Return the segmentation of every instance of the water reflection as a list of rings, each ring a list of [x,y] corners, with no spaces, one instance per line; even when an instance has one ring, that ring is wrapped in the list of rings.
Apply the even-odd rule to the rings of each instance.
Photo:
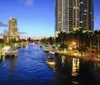
[[[78,75],[79,67],[79,59],[73,58],[72,61],[72,76],[77,76]]]
[[[75,58],[73,58],[72,61],[72,84],[75,85],[79,85],[79,80],[78,82],[77,77],[79,74],[79,67],[80,67],[79,63],[80,63],[79,59]]]
[[[35,47],[32,46],[32,45],[28,47],[30,48],[24,49],[26,48],[22,48],[19,50],[18,57],[6,57],[2,62],[1,60],[0,67],[0,85],[100,85],[100,63],[96,63],[91,61],[86,61],[81,59],[69,57],[70,56],[64,56],[56,54],[55,55],[55,61],[56,63],[55,68],[55,72],[49,68],[48,67],[46,64],[46,60],[47,56],[46,55],[41,48]],[[8,83],[4,84],[1,83],[2,80],[8,80],[8,82]],[[15,82],[11,82],[9,83],[9,81],[13,81],[11,80],[18,80],[21,82],[16,81],[16,84]],[[22,82],[20,81],[23,80]]]
[[[72,65],[71,58],[67,59],[66,60],[66,56],[64,62],[65,63],[62,63],[62,59],[61,55],[56,54],[56,63],[55,72],[56,80],[56,84],[54,85],[71,85],[71,81],[72,83],[71,78],[71,69]]]
[[[46,57],[47,57],[46,55],[41,48],[37,46],[29,45],[30,46],[26,49],[27,48],[23,48],[19,49],[18,56],[18,57],[11,56],[7,57],[3,60],[2,61],[0,67],[0,85],[54,85],[54,79],[55,81],[54,73],[51,69],[50,70],[46,64]],[[5,81],[7,82],[2,82]]]
[[[56,85],[100,85],[99,78],[100,80],[100,66],[99,68],[100,63],[96,63],[91,61],[86,61],[82,59],[74,58],[66,56],[64,56],[56,54],[56,65],[55,70],[56,68],[55,72],[56,78]]]

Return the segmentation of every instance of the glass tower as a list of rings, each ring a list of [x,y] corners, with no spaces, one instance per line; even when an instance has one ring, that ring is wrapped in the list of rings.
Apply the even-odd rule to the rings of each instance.
[[[56,30],[54,31],[58,32],[61,31],[66,32],[75,31],[80,29],[93,30],[94,30],[94,0],[56,0]]]

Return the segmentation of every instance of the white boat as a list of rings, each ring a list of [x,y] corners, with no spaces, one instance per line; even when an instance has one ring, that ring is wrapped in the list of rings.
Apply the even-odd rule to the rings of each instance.
[[[4,56],[17,56],[18,54],[18,49],[14,48],[11,48],[7,50],[4,50]]]
[[[55,66],[55,62],[53,61],[54,62],[47,61],[47,64],[50,66]]]
[[[55,51],[52,50],[48,52],[51,54],[55,54]]]
[[[48,57],[47,62],[48,66],[51,68],[55,68],[56,63],[54,58],[50,57]]]
[[[42,48],[44,51],[48,51],[49,52],[52,48],[52,46],[48,45],[43,45]]]

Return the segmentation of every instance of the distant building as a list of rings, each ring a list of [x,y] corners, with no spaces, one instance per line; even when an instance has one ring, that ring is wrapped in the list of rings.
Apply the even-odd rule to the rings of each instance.
[[[14,18],[10,18],[9,21],[9,34],[7,35],[12,36],[18,36],[18,31],[17,24],[17,20]]]
[[[3,37],[4,36],[0,35],[0,39],[3,39]]]
[[[6,35],[4,35],[3,38],[4,42],[7,43],[9,42],[9,37]]]
[[[17,42],[19,40],[19,36],[13,36],[15,37],[11,36],[4,35],[3,38],[4,42],[7,43],[12,42],[12,39],[15,39]]]
[[[55,34],[57,34],[62,31],[63,32],[68,32],[75,31],[80,29],[89,30],[94,30],[94,0],[55,0],[56,2],[56,21]]]
[[[12,41],[13,38],[15,40],[18,41],[20,37],[19,36],[18,31],[17,20],[15,18],[11,18],[10,17],[9,22],[8,35],[4,35],[3,38],[5,43],[9,43],[7,42]]]

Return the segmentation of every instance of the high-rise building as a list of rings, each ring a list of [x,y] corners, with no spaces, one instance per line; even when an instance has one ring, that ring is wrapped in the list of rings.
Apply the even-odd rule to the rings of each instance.
[[[88,30],[94,30],[94,0],[80,0],[80,28]]]
[[[18,35],[17,26],[17,20],[14,18],[10,18],[9,21],[9,36],[17,36]]]
[[[55,12],[56,16],[55,14],[56,20],[56,25],[55,29],[56,27],[55,31],[55,35],[56,37],[61,30],[62,30],[61,27],[61,18],[62,20],[61,15],[61,2],[62,4],[61,0],[56,0],[56,14]]]
[[[74,31],[80,29],[93,30],[94,28],[94,9],[93,11],[94,5],[94,0],[56,0],[56,33],[59,33],[61,31],[67,32]]]
[[[12,39],[19,40],[18,30],[17,25],[17,20],[14,18],[10,18],[9,21],[9,30],[8,35],[9,39]]]

